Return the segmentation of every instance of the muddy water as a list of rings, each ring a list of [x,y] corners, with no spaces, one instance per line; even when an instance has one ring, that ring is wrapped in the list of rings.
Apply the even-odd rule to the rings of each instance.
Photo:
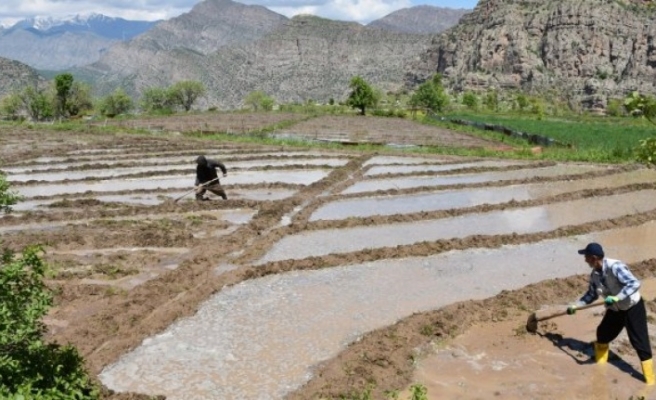
[[[337,220],[352,217],[364,217],[376,215],[388,215],[441,210],[474,206],[485,204],[497,204],[513,200],[517,201],[532,200],[585,189],[612,188],[631,184],[656,182],[656,170],[644,169],[613,175],[574,181],[560,181],[555,186],[552,182],[534,184],[474,189],[452,190],[416,195],[391,196],[364,198],[358,198],[333,202],[325,205],[316,210],[310,217],[310,221],[323,220]]]
[[[432,172],[447,171],[475,167],[479,168],[486,167],[503,167],[526,164],[526,162],[518,161],[479,161],[477,162],[460,163],[437,165],[423,165],[381,166],[373,167],[366,172],[364,176],[369,176],[393,173],[410,173],[432,171]]]
[[[448,343],[434,347],[434,353],[417,362],[412,382],[424,384],[428,391],[427,400],[460,399],[495,400],[546,400],[557,399],[636,400],[640,399],[649,400],[656,398],[656,388],[647,386],[643,383],[639,360],[633,351],[625,352],[618,358],[603,366],[590,361],[595,354],[589,344],[596,339],[596,328],[601,318],[599,309],[578,311],[574,317],[565,315],[551,321],[558,326],[549,330],[561,333],[564,338],[555,343],[547,338],[536,335],[517,336],[516,331],[526,320],[526,316],[521,320],[513,319],[488,326],[476,326]],[[644,299],[653,299],[656,295],[656,279],[646,279],[641,282],[640,291]],[[620,354],[617,350],[622,347],[631,348],[625,330],[611,344],[611,353]],[[655,325],[649,324],[650,340],[654,343]],[[401,392],[399,399],[411,399],[410,393],[407,389]],[[563,311],[562,304],[549,308],[550,312]]]
[[[49,196],[65,194],[83,193],[88,191],[95,192],[103,192],[144,189],[149,190],[164,189],[188,188],[193,184],[195,177],[194,173],[189,175],[168,176],[128,179],[110,179],[100,182],[79,182],[67,184],[47,184],[36,186],[19,187],[15,190],[21,195],[26,197],[39,196]],[[293,184],[309,185],[325,177],[330,171],[318,170],[292,170],[288,171],[241,171],[230,174],[220,181],[227,186],[231,184],[248,184],[281,182]]]
[[[176,199],[189,191],[177,191],[162,193],[145,193],[126,195],[108,195],[94,196],[93,198],[103,202],[110,202],[127,204],[148,205],[158,205],[170,199]],[[285,189],[237,189],[228,191],[228,195],[230,199],[244,199],[260,201],[272,201],[285,199],[293,195],[297,191]],[[62,201],[64,198],[51,198],[53,199],[24,201],[12,206],[12,210],[17,213],[34,210],[45,207],[58,201]],[[73,201],[88,197],[66,197],[67,200]],[[195,199],[190,193],[187,198],[182,198],[182,202]],[[219,197],[212,194],[208,193],[206,197],[219,199]]]
[[[125,162],[129,159],[137,159],[146,162],[151,162],[160,160],[164,157],[168,157],[183,158],[193,163],[196,157],[199,153],[195,150],[179,150],[177,151],[165,151],[145,153],[126,153],[105,158],[108,160],[121,160],[118,162]],[[80,160],[86,160],[86,163],[92,162],[96,163],[104,160],[103,156],[90,155],[86,156],[82,155],[75,155],[74,157],[68,156],[46,157],[40,157],[30,160],[30,164],[35,163],[39,164],[46,163],[65,162],[73,158]],[[237,153],[230,149],[218,149],[215,151],[205,151],[206,157],[220,159],[226,157],[230,157],[231,159],[253,157],[253,153],[245,151]],[[282,155],[305,156],[326,156],[325,153],[310,151],[301,151],[285,150]],[[280,156],[282,152],[274,152],[269,153],[256,153],[261,156]],[[185,157],[175,157],[185,153],[189,155]]]
[[[557,203],[553,203],[543,206],[489,212],[435,220],[418,221],[407,223],[312,231],[285,237],[277,243],[273,247],[258,263],[288,259],[299,259],[336,253],[343,253],[372,248],[389,247],[420,242],[474,235],[522,234],[553,230],[568,225],[575,225],[647,211],[656,208],[654,198],[656,191],[646,190],[637,192]]]
[[[433,256],[379,261],[315,271],[297,271],[248,281],[224,290],[203,304],[195,316],[178,321],[161,334],[144,341],[142,345],[103,371],[99,377],[109,387],[116,390],[168,395],[169,399],[216,399],[220,398],[279,399],[308,380],[312,366],[337,354],[364,333],[390,324],[415,312],[431,310],[459,301],[485,298],[539,281],[589,272],[588,268],[576,251],[593,239],[605,243],[608,253],[629,263],[656,257],[656,249],[647,238],[656,236],[656,223],[649,223],[642,226],[497,249],[472,249],[445,253]],[[636,243],[624,241],[632,237],[645,239]],[[540,265],[533,268],[528,260],[539,260]]]
[[[98,169],[75,171],[43,172],[41,173],[20,173],[7,175],[8,182],[24,182],[32,180],[53,182],[67,179],[72,180],[79,180],[89,178],[97,178],[118,177],[124,175],[153,172],[160,170],[171,171],[184,171],[191,172],[195,171],[194,165],[189,163],[177,165],[170,164],[146,167],[137,167],[106,169]],[[292,160],[273,160],[269,162],[265,160],[257,162],[240,162],[229,164],[231,169],[236,168],[244,169],[249,168],[258,167],[294,165],[320,166],[338,167],[347,163],[347,160],[332,159],[320,160],[313,160],[296,159]]]
[[[342,192],[344,194],[357,193],[380,190],[401,189],[426,186],[439,186],[459,184],[469,184],[493,181],[524,179],[535,177],[550,177],[568,174],[568,175],[577,174],[598,170],[600,167],[585,165],[556,165],[558,166],[500,172],[495,172],[462,174],[430,177],[383,179],[370,179],[356,183]]]
[[[74,171],[47,172],[35,173],[13,174],[7,175],[8,182],[24,182],[32,180],[53,182],[67,180],[79,180],[87,178],[99,178],[118,177],[124,175],[153,172],[162,169],[174,171],[182,171],[193,172],[194,168],[190,165],[165,165],[167,166],[136,167],[124,168],[102,169]]]

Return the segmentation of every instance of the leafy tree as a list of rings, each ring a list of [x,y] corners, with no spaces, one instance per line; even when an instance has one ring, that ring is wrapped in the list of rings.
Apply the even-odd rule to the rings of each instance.
[[[0,397],[4,399],[40,399],[47,400],[80,399],[98,399],[98,392],[84,368],[83,360],[74,347],[49,344],[44,341],[45,326],[41,320],[46,314],[52,303],[52,295],[43,280],[47,268],[39,256],[41,249],[37,246],[32,246],[25,249],[21,256],[17,256],[7,249],[3,251],[0,260],[0,352]]]
[[[147,88],[143,93],[140,106],[143,111],[147,113],[161,113],[170,114],[172,111],[172,105],[169,94],[167,89],[154,87],[156,88]]]
[[[418,107],[423,108],[429,111],[440,112],[448,105],[449,101],[448,95],[445,92],[441,82],[441,74],[435,74],[431,80],[427,81],[420,85],[415,93],[411,97],[409,102],[414,107]]]
[[[4,174],[0,173],[0,211],[7,213],[11,211],[11,206],[15,204],[23,198],[16,193],[9,190],[9,185]]]
[[[52,117],[53,113],[52,104],[50,98],[46,92],[32,87],[28,87],[19,95],[25,109],[32,120],[39,121]]]
[[[272,98],[262,91],[254,91],[248,94],[244,100],[244,104],[256,111],[260,109],[267,111],[272,110],[275,102]]]
[[[354,76],[350,82],[349,86],[352,90],[347,100],[346,104],[351,107],[359,109],[361,115],[366,115],[366,107],[373,107],[376,103],[374,91],[370,85],[365,80],[359,76]]]
[[[463,105],[472,110],[476,110],[478,107],[478,97],[473,92],[469,91],[468,91],[464,93],[462,100]]]
[[[91,90],[90,85],[75,81],[73,84],[69,93],[68,99],[66,103],[66,110],[69,116],[76,116],[82,113],[93,109],[93,104],[91,94],[90,95]]]
[[[121,88],[117,88],[114,92],[100,100],[98,107],[98,111],[104,116],[111,118],[115,117],[115,116],[129,112],[133,107],[133,101]]]
[[[5,115],[9,116],[13,119],[16,119],[23,108],[23,104],[20,97],[19,93],[12,93],[2,98],[0,105],[0,107]]]
[[[179,81],[169,88],[169,99],[171,104],[175,106],[181,106],[187,112],[189,111],[198,98],[203,96],[206,92],[202,83],[197,81]]]
[[[73,84],[74,80],[72,74],[68,73],[61,73],[63,74],[56,75],[54,79],[55,84],[56,102],[55,110],[57,116],[61,117],[66,116],[68,110],[68,106],[67,104]]]

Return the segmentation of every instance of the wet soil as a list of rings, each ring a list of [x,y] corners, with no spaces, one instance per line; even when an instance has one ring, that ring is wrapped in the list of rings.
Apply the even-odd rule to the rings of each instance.
[[[294,190],[293,194],[280,200],[217,200],[202,202],[165,200],[152,206],[97,201],[98,193],[89,192],[60,200],[56,206],[0,217],[0,227],[16,229],[2,232],[2,244],[14,249],[33,243],[44,244],[44,256],[53,270],[48,283],[54,290],[56,303],[47,319],[49,339],[78,346],[90,370],[94,375],[181,317],[193,315],[204,300],[228,287],[250,279],[297,270],[315,270],[385,259],[441,254],[453,250],[519,245],[617,228],[636,226],[656,219],[656,209],[534,233],[465,236],[372,249],[254,265],[255,261],[287,235],[308,231],[420,221],[561,202],[654,189],[654,183],[636,183],[608,188],[584,188],[541,198],[452,209],[330,220],[310,221],[313,212],[333,201],[363,197],[429,193],[437,190],[433,185],[341,194],[355,183],[372,179],[365,176],[377,154],[342,150],[324,155],[347,158],[346,165],[329,165],[326,177],[310,184],[263,183],[233,187],[259,189],[278,187]],[[579,296],[585,288],[586,276],[580,275],[533,284],[518,290],[506,290],[486,300],[462,302],[404,318],[395,324],[363,335],[333,358],[315,366],[307,383],[285,397],[292,399],[341,398],[372,388],[374,398],[383,398],[386,391],[402,390],[417,381],[429,385],[429,394],[447,398],[496,398],[512,392],[536,399],[552,399],[556,389],[528,392],[500,389],[495,369],[460,368],[457,379],[444,373],[445,369],[455,371],[455,355],[485,352],[500,363],[509,362],[513,354],[548,351],[563,345],[558,335],[589,342],[589,328],[572,329],[555,323],[541,325],[537,335],[528,335],[522,328],[533,310]],[[146,153],[155,157],[176,151],[192,155],[211,145],[218,154],[247,153],[251,159],[278,151],[285,157],[293,157],[297,149],[218,142],[176,135],[98,134],[91,132],[64,132],[16,127],[0,132],[1,169],[28,165],[40,156],[53,171],[62,170],[61,162],[79,162],[81,157],[109,154],[119,148],[142,155],[124,160],[127,168]],[[441,190],[580,181],[637,170],[638,166],[600,166],[593,171],[552,176],[446,185]],[[489,166],[458,171],[387,174],[374,179],[387,179],[542,168],[554,163],[535,162],[513,167]],[[591,369],[572,359],[554,361],[543,357],[540,369],[566,365],[571,374],[559,377],[562,386],[576,381]],[[436,165],[472,161],[453,157],[422,157],[390,152],[389,157],[414,158]],[[635,274],[645,278],[656,276],[656,259],[632,263]],[[611,383],[638,388],[634,374],[612,372]],[[471,146],[474,139],[447,132],[440,144]],[[248,210],[248,216],[238,220],[211,215],[216,212],[236,210]],[[105,390],[104,399],[147,399],[138,394],[120,394]],[[436,375],[444,377],[449,392],[428,384]],[[163,192],[137,189],[112,193],[123,194]],[[61,223],[54,227],[20,228],[47,222]],[[221,262],[235,266],[220,274],[215,271]],[[635,367],[629,351],[615,350]],[[458,391],[458,387],[473,388],[480,381],[479,392]],[[444,348],[451,358],[433,360]],[[141,121],[142,126],[154,130],[155,121]],[[539,385],[542,379],[537,375],[526,385]],[[485,391],[485,382],[495,389],[492,395]],[[311,136],[315,125],[310,125],[304,133]],[[126,283],[131,277],[140,277],[138,283]],[[361,131],[352,131],[352,138],[362,137]],[[483,342],[471,339],[478,336],[487,337]],[[426,365],[438,365],[436,373]],[[53,196],[43,195],[34,199],[49,199]],[[24,186],[40,185],[34,181]]]

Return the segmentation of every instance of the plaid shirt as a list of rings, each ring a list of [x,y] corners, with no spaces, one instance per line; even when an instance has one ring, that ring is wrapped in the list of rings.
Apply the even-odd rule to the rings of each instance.
[[[633,306],[640,300],[640,296],[639,292],[640,284],[639,280],[635,277],[624,263],[618,260],[604,258],[601,270],[593,269],[590,278],[588,289],[579,301],[579,305],[589,304],[601,296],[616,296],[619,300],[617,304],[610,307],[615,310],[626,310]]]

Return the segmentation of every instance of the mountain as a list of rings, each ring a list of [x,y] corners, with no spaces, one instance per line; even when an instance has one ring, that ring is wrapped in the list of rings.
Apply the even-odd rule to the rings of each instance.
[[[21,90],[29,86],[34,87],[44,88],[47,84],[46,80],[39,75],[37,71],[27,65],[14,60],[10,60],[5,58],[0,57],[0,98],[4,97],[5,95],[15,91]]]
[[[444,8],[427,5],[422,5],[413,7],[401,9],[377,20],[370,22],[367,26],[399,32],[422,34],[440,33],[456,25],[462,16],[471,11],[468,9],[456,9]]]
[[[124,76],[134,74],[148,75],[150,71],[158,71],[169,68],[164,64],[171,62],[178,64],[188,57],[190,60],[213,52],[224,46],[248,43],[265,35],[285,23],[288,19],[261,6],[248,6],[228,0],[206,0],[197,4],[187,13],[161,23],[149,31],[127,42],[118,44],[101,57],[99,61],[78,72],[85,76],[103,75],[105,81],[119,75]],[[189,76],[195,68],[186,63],[191,69],[180,71],[181,76]],[[172,61],[179,58],[183,60]]]
[[[147,87],[166,87],[178,80],[199,80],[208,89],[204,105],[225,108],[239,107],[248,93],[257,90],[263,91],[281,103],[314,101],[327,102],[331,98],[339,101],[345,98],[349,90],[348,86],[351,78],[358,75],[383,91],[393,91],[401,88],[407,62],[418,60],[418,55],[425,51],[430,42],[430,35],[416,35],[382,30],[363,26],[357,23],[334,21],[311,16],[298,16],[279,25],[275,31],[249,42],[226,45],[209,54],[181,47],[169,50],[149,50],[147,64],[132,63],[129,70],[113,67],[116,59],[123,59],[126,55],[112,52],[93,65],[101,93],[106,93],[120,86],[136,97]],[[253,7],[231,2],[230,7]],[[131,42],[119,47],[130,47]]]
[[[120,18],[109,17],[99,14],[71,16],[63,19],[57,19],[45,17],[36,17],[20,21],[13,26],[0,31],[0,56],[17,60],[25,63],[37,69],[52,70],[62,70],[75,66],[86,65],[97,61],[108,48],[121,41],[128,40],[150,29],[157,22],[143,21],[130,21]]]
[[[581,106],[587,109],[604,109],[609,98],[619,98],[634,90],[649,94],[656,94],[656,26],[653,22],[656,14],[652,7],[639,1],[626,2],[619,0],[562,0],[545,2],[541,0],[488,0],[479,2],[472,12],[463,16],[457,26],[435,37],[428,51],[421,56],[420,61],[409,65],[406,81],[407,87],[411,88],[424,81],[437,72],[441,73],[445,84],[457,91],[499,89],[540,94],[550,93],[576,107]]]

